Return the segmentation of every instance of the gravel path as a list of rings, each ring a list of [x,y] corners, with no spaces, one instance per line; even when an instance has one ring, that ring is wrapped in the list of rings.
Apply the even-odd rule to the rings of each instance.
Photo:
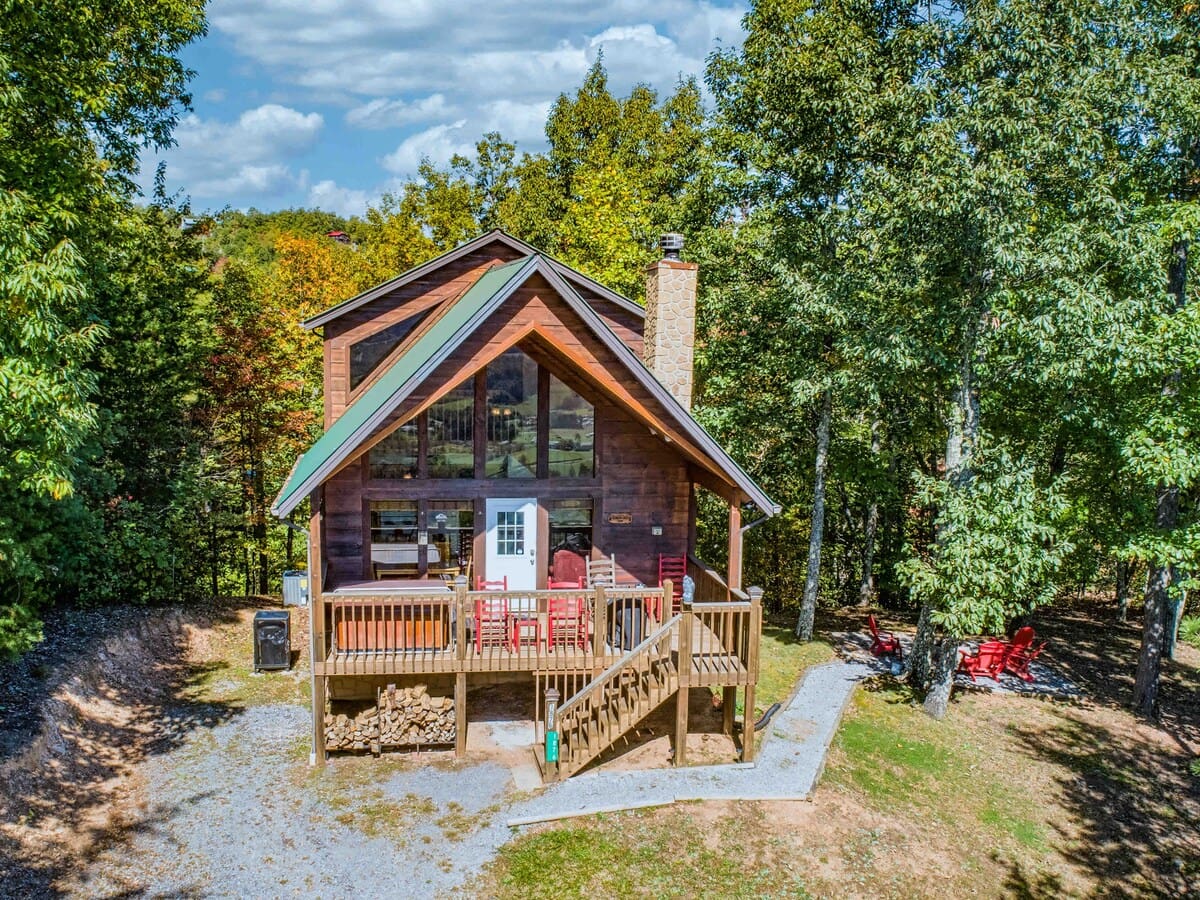
[[[375,781],[330,787],[338,766],[318,776],[304,766],[309,717],[304,707],[279,705],[255,707],[216,727],[196,732],[183,746],[145,764],[147,806],[124,840],[103,851],[74,888],[80,895],[164,897],[427,897],[448,893],[474,875],[518,832],[506,824],[513,819],[548,817],[623,804],[649,804],[698,799],[807,799],[814,787],[836,728],[856,682],[870,673],[869,665],[835,662],[810,669],[790,703],[775,716],[756,764],[586,774],[519,800],[509,769],[496,763],[441,765],[415,764]]]

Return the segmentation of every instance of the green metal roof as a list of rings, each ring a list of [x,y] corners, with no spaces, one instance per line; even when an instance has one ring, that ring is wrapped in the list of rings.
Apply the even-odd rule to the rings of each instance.
[[[346,409],[343,413],[298,461],[272,507],[272,512],[278,516],[286,516],[343,460],[338,456],[340,449],[357,447],[391,412],[384,407],[399,392],[408,392],[458,344],[456,337],[461,330],[473,325],[490,302],[503,299],[536,264],[537,256],[530,256],[492,268],[483,274],[375,383]]]

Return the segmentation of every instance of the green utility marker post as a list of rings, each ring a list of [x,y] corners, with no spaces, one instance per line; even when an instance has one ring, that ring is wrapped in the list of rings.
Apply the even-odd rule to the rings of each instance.
[[[550,688],[545,693],[546,710],[545,759],[546,763],[557,763],[559,759],[559,735],[556,728],[556,720],[557,708],[560,696],[556,689]]]

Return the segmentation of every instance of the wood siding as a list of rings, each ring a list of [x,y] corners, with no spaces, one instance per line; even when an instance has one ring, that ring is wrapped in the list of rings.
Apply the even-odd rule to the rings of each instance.
[[[688,467],[703,457],[676,432],[653,426],[668,417],[647,389],[627,378],[615,377],[625,369],[610,350],[593,337],[574,312],[539,275],[520,289],[414,392],[363,446],[365,451],[325,482],[328,563],[334,584],[370,577],[366,515],[371,498],[445,499],[496,496],[535,496],[543,503],[554,498],[591,497],[594,502],[593,540],[598,554],[615,557],[624,577],[656,584],[658,554],[681,555],[688,550],[691,474]],[[595,405],[597,477],[588,479],[416,479],[392,482],[371,482],[365,477],[366,449],[399,425],[414,418],[445,391],[461,383],[514,343]],[[542,528],[539,559],[548,560],[547,532]],[[476,574],[482,574],[483,559],[476,558]],[[633,415],[631,407],[640,409],[645,418]],[[655,526],[663,528],[661,536],[650,533]],[[539,582],[544,583],[544,562]]]
[[[414,315],[435,309],[447,301],[458,297],[491,266],[520,258],[518,251],[499,241],[495,241],[479,249],[387,294],[346,313],[324,326],[324,421],[327,429],[355,398],[370,386],[392,361],[428,327],[432,317],[407,336],[401,347],[378,366],[375,372],[354,389],[350,388],[350,348],[360,341]],[[643,319],[584,286],[575,285],[581,296],[625,343],[641,358],[643,350]]]

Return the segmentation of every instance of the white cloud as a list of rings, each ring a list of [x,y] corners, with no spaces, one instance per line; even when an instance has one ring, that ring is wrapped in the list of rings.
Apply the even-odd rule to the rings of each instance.
[[[456,111],[504,99],[514,102],[544,101],[576,85],[600,46],[604,47],[614,88],[622,90],[641,80],[669,90],[681,71],[699,75],[716,39],[740,44],[740,20],[747,7],[743,0],[663,0],[651,7],[642,0],[498,0],[469,6],[432,0],[364,0],[358,3],[298,0],[210,0],[209,21],[242,54],[268,70],[278,80],[316,92],[322,100],[349,105],[362,102],[361,98],[413,98],[441,94]]]
[[[227,92],[223,89],[211,89],[213,90],[206,91],[203,96],[204,100],[213,103],[221,103],[227,98]]]
[[[349,217],[363,214],[369,202],[374,199],[369,192],[340,186],[332,179],[319,181],[309,189],[306,205]]]
[[[415,173],[422,156],[444,165],[454,153],[469,153],[485,132],[497,131],[529,152],[544,146],[544,121],[558,94],[574,91],[597,56],[603,52],[611,90],[623,95],[636,83],[647,83],[666,95],[681,76],[702,76],[706,56],[717,46],[739,46],[748,0],[580,0],[495,0],[477,5],[424,0],[209,0],[207,12],[213,39],[234,52],[228,71],[240,73],[244,87],[228,88],[227,101],[245,104],[250,96],[275,100],[231,122],[189,116],[175,132],[180,146],[164,155],[171,165],[170,180],[198,198],[231,199],[219,192],[237,184],[257,191],[256,199],[287,194],[289,202],[301,202],[305,190],[310,202],[345,211],[356,211],[370,194],[341,184],[385,185]],[[337,143],[337,153],[322,145],[323,168],[309,189],[293,160],[320,140]],[[297,112],[297,106],[327,112],[328,128],[319,114]],[[216,105],[220,88],[204,99]]]
[[[347,112],[344,120],[351,126],[369,129],[381,129],[427,121],[453,114],[443,94],[437,93],[417,100],[409,101],[397,99],[376,98]]]
[[[304,113],[276,104],[266,104],[244,112],[232,122],[204,119],[193,114],[184,118],[175,131],[176,147],[169,152],[168,177],[170,183],[183,185],[186,191],[197,199],[218,198],[248,194],[270,197],[307,185],[307,172],[294,173],[285,161],[309,149],[317,139],[324,125],[322,116],[316,113]],[[152,172],[154,166],[146,166],[146,171]]]
[[[445,162],[455,154],[470,154],[474,148],[473,136],[465,132],[466,119],[460,119],[451,124],[434,126],[405,139],[396,149],[381,160],[383,167],[388,171],[404,177],[416,176],[418,164],[426,157],[436,162]]]

